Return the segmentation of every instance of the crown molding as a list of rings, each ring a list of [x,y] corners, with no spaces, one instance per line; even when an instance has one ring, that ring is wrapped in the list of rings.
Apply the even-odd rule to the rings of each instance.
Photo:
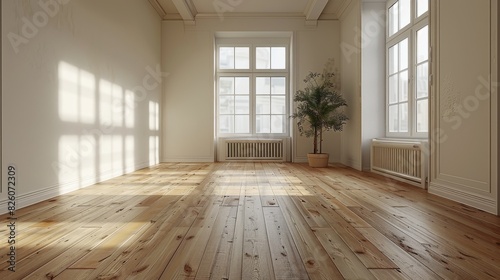
[[[328,2],[328,0],[309,0],[308,4],[305,11],[304,12],[306,18],[306,22],[309,21],[317,21],[321,15],[326,6]]]
[[[302,13],[226,13],[222,14],[212,13],[200,13],[196,15],[196,19],[209,19],[213,18],[224,19],[228,18],[232,19],[239,18],[293,18],[298,19],[296,18],[304,19],[304,14]]]

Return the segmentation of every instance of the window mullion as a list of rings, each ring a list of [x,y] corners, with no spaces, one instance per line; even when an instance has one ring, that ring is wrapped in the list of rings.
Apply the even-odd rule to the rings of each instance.
[[[414,89],[415,85],[414,80],[416,57],[415,44],[416,40],[414,40],[415,36],[415,31],[411,28],[408,44],[408,55],[409,53],[408,62],[408,74],[409,72],[408,89],[408,131],[410,136],[413,137],[415,136],[416,128],[415,129],[416,112],[415,108],[416,104],[415,99],[415,91]]]
[[[255,73],[254,73],[250,75],[252,80],[251,85],[251,108],[251,125],[252,135],[256,135],[256,77]]]

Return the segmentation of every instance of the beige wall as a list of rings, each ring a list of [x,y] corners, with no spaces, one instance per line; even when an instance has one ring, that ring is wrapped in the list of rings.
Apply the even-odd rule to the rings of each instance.
[[[164,70],[170,74],[168,81],[164,87],[162,109],[164,113],[162,119],[163,134],[162,141],[162,161],[213,161],[215,157],[214,96],[214,55],[215,33],[225,31],[245,31],[266,32],[270,31],[289,32],[293,34],[292,43],[293,58],[292,63],[293,70],[292,74],[296,81],[292,86],[291,93],[303,86],[302,80],[309,71],[321,71],[326,60],[333,57],[338,63],[340,59],[339,48],[339,21],[319,21],[317,26],[306,26],[303,19],[285,19],[265,18],[261,19],[207,18],[197,19],[195,26],[185,25],[179,21],[163,21],[162,47],[163,55],[162,63]],[[297,136],[294,131],[295,140],[293,147],[294,161],[306,161],[306,154],[312,150],[311,139],[305,139]],[[331,153],[331,161],[340,161],[340,138],[339,133],[330,133],[326,138],[324,143],[325,151]]]
[[[347,110],[350,119],[342,136],[342,163],[359,170],[370,170],[370,153],[371,139],[385,137],[385,11],[385,3],[353,0],[341,17],[341,45],[342,61],[341,66],[342,88],[346,95],[349,106]]]
[[[362,145],[361,141],[362,137],[361,131],[362,127],[361,96],[361,35],[355,31],[361,29],[361,9],[359,0],[353,0],[347,11],[342,15],[341,22],[341,80],[342,90],[345,95],[348,104],[347,113],[349,120],[342,134],[341,162],[346,165],[354,168],[360,170],[362,169],[362,154],[361,149]]]
[[[50,6],[44,8],[35,0],[2,0],[2,48],[3,86],[2,122],[4,136],[2,162],[2,173],[10,163],[17,167],[19,184],[17,196],[18,206],[23,206],[158,162],[159,158],[156,144],[159,131],[156,104],[160,104],[161,77],[156,78],[160,60],[161,44],[161,20],[147,1],[123,0],[89,0],[81,1],[61,0]],[[5,204],[5,191],[0,197]],[[8,208],[0,206],[2,212]],[[6,181],[2,180],[4,191]]]
[[[385,55],[386,51],[385,20],[385,13],[386,5],[383,1],[378,3],[361,3],[362,39],[361,68],[361,106],[362,122],[361,126],[362,156],[362,169],[366,171],[370,170],[370,151],[372,139],[377,138],[385,137],[385,128],[386,120],[385,116],[386,98],[386,89],[385,85],[386,79]]]
[[[484,0],[476,1],[474,6],[470,7],[470,0],[443,0],[435,2],[433,23],[434,41],[433,45],[435,81],[432,90],[432,123],[431,142],[433,154],[431,164],[431,182],[429,191],[493,213],[498,213],[498,169],[497,165],[498,147],[497,131],[498,125],[497,86],[494,78],[498,75],[498,66],[490,61],[496,61],[498,43],[497,32],[497,9],[490,9],[498,4],[496,0]]]
[[[496,149],[497,159],[497,164],[496,181],[497,185],[500,184],[500,157],[497,155],[500,151],[500,137],[499,133],[500,129],[499,115],[500,105],[500,98],[498,98],[498,93],[500,90],[500,85],[498,84],[500,81],[500,28],[497,28],[497,77],[498,75],[496,91],[497,95],[497,106],[496,124],[497,128],[496,132],[497,151]],[[500,6],[497,0],[497,25],[500,24],[500,20],[498,18],[500,15]],[[500,188],[497,192],[497,209],[500,209]]]

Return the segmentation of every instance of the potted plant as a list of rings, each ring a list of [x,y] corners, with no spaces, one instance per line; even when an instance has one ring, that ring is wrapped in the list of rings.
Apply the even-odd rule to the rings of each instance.
[[[291,117],[297,120],[299,134],[308,137],[313,137],[313,153],[308,153],[308,162],[311,167],[327,167],[329,154],[322,152],[323,133],[328,130],[341,131],[348,118],[340,108],[347,106],[346,101],[338,91],[335,81],[335,75],[333,70],[326,65],[322,73],[314,72],[310,72],[304,80],[306,84],[305,88],[296,92],[294,96],[294,102],[296,102],[296,111]]]

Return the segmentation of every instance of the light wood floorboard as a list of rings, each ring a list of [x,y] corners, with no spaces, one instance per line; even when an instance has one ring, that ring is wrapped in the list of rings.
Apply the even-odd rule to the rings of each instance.
[[[197,279],[201,280],[280,279],[500,279],[500,217],[429,194],[424,190],[370,173],[361,172],[339,165],[314,170],[302,163],[166,163],[144,169],[21,209],[16,211],[16,273],[8,270],[8,247],[0,247],[0,279]],[[8,216],[0,217],[0,238],[8,239]]]

